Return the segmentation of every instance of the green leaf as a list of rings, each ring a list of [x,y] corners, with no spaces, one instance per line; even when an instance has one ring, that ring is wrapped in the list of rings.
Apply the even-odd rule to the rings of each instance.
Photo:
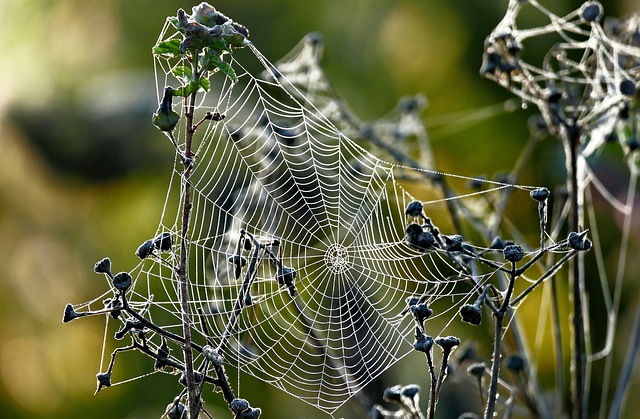
[[[173,70],[173,74],[177,77],[184,77],[188,79],[191,79],[192,75],[192,69],[186,66],[176,66]]]
[[[206,83],[207,89],[202,83],[202,81],[198,82],[199,81],[193,81],[187,85],[174,90],[174,96],[187,97],[197,90],[201,88],[208,91],[210,87],[210,83],[208,79],[206,79]]]
[[[224,61],[218,56],[210,53],[207,58],[208,58],[206,67],[208,71],[214,72],[218,70],[222,71],[226,75],[233,81],[235,82],[237,81],[237,77],[235,72],[230,64]]]
[[[179,21],[179,19],[175,16],[171,16],[167,18],[167,21],[176,29],[182,33],[184,33],[184,28],[181,27]]]
[[[154,55],[169,55],[174,57],[178,57],[181,55],[180,51],[180,47],[181,41],[178,39],[171,39],[173,40],[163,41],[154,46],[152,50]]]
[[[211,84],[210,86],[210,81],[208,78],[204,77],[200,80],[200,86],[204,91],[208,92],[210,90]]]

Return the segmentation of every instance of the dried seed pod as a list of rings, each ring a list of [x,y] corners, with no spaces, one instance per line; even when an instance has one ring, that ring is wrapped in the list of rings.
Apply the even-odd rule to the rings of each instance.
[[[482,318],[482,313],[481,308],[475,305],[466,304],[461,307],[460,312],[463,321],[475,325],[480,325]]]
[[[120,272],[113,277],[112,281],[113,287],[122,292],[126,291],[130,287],[132,283],[132,278],[130,274],[126,272]]]
[[[523,248],[518,245],[513,244],[505,247],[503,251],[505,259],[510,262],[515,263],[521,260],[524,256],[524,252]]]
[[[111,277],[112,276],[111,269],[111,263],[110,258],[106,257],[94,264],[94,272],[97,273],[104,273],[110,276]]]
[[[147,240],[138,247],[135,253],[141,260],[145,259],[153,253],[155,247],[153,241],[151,240]]]

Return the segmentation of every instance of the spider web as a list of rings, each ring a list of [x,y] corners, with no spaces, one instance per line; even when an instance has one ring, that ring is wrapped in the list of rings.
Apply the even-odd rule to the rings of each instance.
[[[418,113],[425,102],[420,96],[403,100],[393,112],[382,119],[363,123],[337,97],[320,66],[321,41],[311,34],[280,62],[272,64],[252,45],[227,57],[237,76],[237,83],[219,72],[211,76],[211,89],[196,107],[201,118],[207,111],[219,116],[200,125],[195,137],[195,157],[189,183],[192,205],[187,242],[191,323],[194,342],[218,346],[228,365],[268,383],[330,414],[413,349],[414,321],[405,315],[408,297],[421,296],[436,310],[429,322],[440,317],[439,329],[444,330],[456,315],[460,305],[468,303],[499,269],[470,270],[467,259],[442,249],[419,252],[407,243],[405,229],[413,219],[404,213],[409,204],[418,199],[443,234],[455,234],[467,227],[487,238],[503,229],[505,196],[523,195],[535,214],[535,202],[527,197],[534,187],[462,176],[425,169],[432,164],[429,140]],[[168,233],[175,239],[171,250],[145,259],[131,272],[135,282],[127,292],[128,303],[150,321],[177,336],[182,335],[182,315],[179,300],[179,282],[174,268],[179,265],[184,185],[182,160],[176,158],[157,234]],[[164,87],[182,84],[172,70],[185,63],[155,57],[159,100]],[[145,334],[145,344],[158,352],[164,339],[152,330]],[[284,266],[297,272],[292,285],[277,278]],[[248,262],[238,275],[229,259],[239,254]],[[167,23],[159,41],[175,37]],[[169,358],[180,361],[181,352],[176,344]],[[479,254],[489,250],[466,243],[468,249]],[[90,307],[113,293],[108,292],[85,305]],[[517,229],[506,221],[510,236],[519,237]],[[196,355],[196,366],[205,362],[202,354]],[[175,138],[184,138],[182,123]],[[246,239],[253,243],[250,249],[243,249]]]
[[[195,162],[190,179],[193,200],[192,219],[189,235],[191,313],[203,312],[193,318],[195,339],[217,342],[229,335],[224,354],[227,363],[330,414],[380,374],[412,350],[414,325],[410,317],[401,315],[409,296],[424,296],[432,306],[445,296],[447,303],[439,314],[451,319],[459,306],[470,299],[478,285],[488,280],[494,272],[477,275],[474,285],[459,267],[460,261],[445,252],[421,252],[411,248],[405,241],[405,209],[417,193],[427,212],[448,226],[447,205],[452,201],[473,200],[478,217],[491,224],[491,202],[506,190],[528,192],[534,188],[452,175],[384,161],[347,136],[363,130],[394,158],[393,148],[385,145],[414,135],[423,146],[429,144],[423,126],[414,120],[421,98],[406,100],[392,115],[372,123],[362,123],[337,100],[318,65],[318,45],[313,36],[305,39],[292,54],[273,66],[252,45],[247,60],[254,58],[263,66],[262,78],[253,77],[235,57],[230,60],[239,80],[235,83],[217,73],[211,79],[213,104],[203,100],[197,111],[224,114],[223,121],[211,121],[198,139]],[[163,262],[151,259],[141,264],[131,300],[150,304],[149,317],[179,334],[181,329],[177,279],[168,265],[177,264],[178,255],[170,253]],[[241,234],[249,235],[265,246],[241,252],[250,264],[253,256],[258,263],[248,292],[251,304],[244,307],[237,320],[232,320],[245,271],[238,280],[228,259],[242,247]],[[183,193],[181,165],[176,164],[158,234],[166,231],[177,237],[182,222],[176,207]],[[171,74],[174,64],[159,58],[156,63],[159,87],[178,84]],[[296,270],[295,293],[276,280],[279,262]],[[446,177],[450,194],[456,187],[468,193],[443,197],[441,184]],[[468,190],[469,180],[480,182],[485,188]],[[174,325],[158,320],[158,311]]]

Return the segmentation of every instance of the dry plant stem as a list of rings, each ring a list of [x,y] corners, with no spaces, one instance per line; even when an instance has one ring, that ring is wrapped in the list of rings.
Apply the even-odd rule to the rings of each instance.
[[[573,304],[572,321],[572,361],[571,365],[572,387],[572,409],[574,419],[583,419],[585,415],[584,407],[585,401],[585,368],[586,364],[583,310],[582,300],[584,293],[583,258],[577,257],[569,265],[569,273],[571,288],[571,300]],[[569,216],[569,229],[576,232],[580,230],[581,219],[579,194],[581,193],[578,180],[578,159],[580,138],[577,127],[564,125],[561,130],[560,135],[566,154],[567,188],[569,195],[569,202],[571,206]]]
[[[619,418],[621,413],[627,388],[632,376],[635,360],[640,349],[640,304],[638,304],[636,311],[633,330],[633,334],[625,359],[624,364],[621,370],[623,372],[620,376],[608,418],[613,419]]]
[[[487,402],[484,417],[487,419],[492,419],[494,414],[497,397],[497,391],[499,376],[500,360],[501,356],[500,352],[502,340],[502,332],[504,317],[508,310],[510,305],[511,296],[513,292],[516,278],[516,268],[515,263],[511,262],[511,272],[507,289],[502,303],[494,314],[495,322],[493,352],[491,372],[491,379],[487,398]]]
[[[436,402],[436,388],[437,386],[436,381],[437,379],[433,362],[431,355],[431,351],[426,353],[427,362],[429,370],[430,380],[430,387],[429,408],[428,412],[427,419],[433,419],[435,414]]]
[[[192,204],[191,199],[191,185],[190,178],[193,165],[192,156],[192,143],[195,130],[193,125],[197,92],[193,92],[188,98],[187,110],[185,114],[186,120],[186,128],[184,161],[184,169],[182,179],[183,198],[182,207],[182,221],[180,237],[180,258],[177,272],[180,286],[180,300],[184,341],[183,348],[188,399],[188,410],[190,419],[198,419],[200,407],[197,386],[194,377],[191,335],[191,326],[189,305],[188,284],[189,277],[188,272],[188,236]],[[200,77],[196,58],[192,64],[192,72],[196,80]]]

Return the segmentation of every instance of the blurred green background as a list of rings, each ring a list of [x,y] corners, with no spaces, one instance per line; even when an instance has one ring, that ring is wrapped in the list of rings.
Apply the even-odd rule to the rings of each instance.
[[[175,378],[159,374],[106,390],[94,397],[104,331],[104,319],[93,318],[63,326],[61,320],[64,304],[88,301],[103,292],[103,284],[92,272],[93,263],[108,254],[121,270],[136,263],[133,249],[156,230],[174,156],[170,144],[149,122],[156,105],[151,49],[167,16],[174,15],[179,6],[189,11],[196,2],[136,0],[1,0],[0,9],[0,223],[0,417],[129,418],[159,417],[178,391]],[[490,105],[508,99],[511,94],[479,76],[484,38],[503,16],[507,1],[453,0],[412,0],[232,1],[211,2],[216,8],[249,28],[254,45],[273,62],[280,58],[308,32],[319,31],[325,39],[324,67],[340,93],[361,119],[374,119],[390,111],[401,96],[423,93],[430,99],[424,120],[433,121],[434,116]],[[457,124],[455,119],[430,131],[439,169],[454,173],[491,176],[511,168],[528,135],[526,120],[534,111],[517,109],[472,125]],[[327,417],[278,390],[242,376],[240,394],[263,409],[265,418]],[[408,357],[386,375],[384,384],[419,382],[427,389],[426,370],[422,358]],[[564,167],[553,142],[549,141],[545,163],[529,168],[522,183],[553,185],[563,177],[541,167]],[[607,15],[621,16],[639,7],[634,0],[603,1]],[[148,360],[141,356],[122,356],[117,366],[131,372],[146,371]],[[210,396],[208,408],[216,418],[230,417],[219,396]],[[559,14],[578,7],[580,1],[553,1],[551,8]],[[344,416],[357,417],[347,405]],[[416,364],[422,374],[415,377]]]

